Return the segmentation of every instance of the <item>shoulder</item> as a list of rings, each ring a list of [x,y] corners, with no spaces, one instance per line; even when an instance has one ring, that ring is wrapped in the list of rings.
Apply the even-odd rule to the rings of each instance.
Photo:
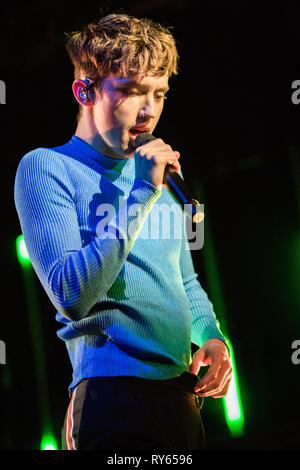
[[[38,194],[47,192],[50,194],[58,194],[62,190],[72,196],[74,192],[73,184],[70,176],[70,172],[67,167],[63,155],[50,148],[46,148],[40,147],[26,153],[21,159],[18,165],[15,177],[15,191],[16,197],[21,194],[22,198],[25,193]]]
[[[19,162],[17,168],[15,180],[16,184],[19,182],[27,182],[31,184],[42,182],[49,182],[50,185],[52,180],[53,181],[65,183],[69,186],[72,186],[64,155],[50,148],[41,147],[30,151],[23,156]]]
[[[63,155],[50,148],[39,147],[26,153],[21,159],[18,165],[18,168],[24,168],[32,169],[53,168],[54,171],[57,167],[61,168],[64,167]]]

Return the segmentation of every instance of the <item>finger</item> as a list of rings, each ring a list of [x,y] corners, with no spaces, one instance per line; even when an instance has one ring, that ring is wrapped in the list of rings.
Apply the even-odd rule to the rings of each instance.
[[[223,377],[221,377],[220,386],[221,389],[223,389],[228,380],[230,381],[232,377],[233,371],[230,363],[228,362],[227,362],[223,369]]]
[[[221,364],[217,363],[213,363],[210,367],[208,371],[196,385],[195,384],[194,391],[196,392],[200,392],[204,390],[209,390],[215,385],[221,365]]]
[[[198,395],[202,397],[207,397],[209,396],[214,398],[218,398],[223,397],[227,394],[231,380],[231,375],[228,375],[226,379],[222,384],[223,385],[216,385],[210,389],[206,389],[202,392]]]
[[[227,359],[226,361],[224,361],[219,370],[215,381],[218,385],[219,388],[222,389],[227,381],[228,377],[232,374],[232,369],[231,365]]]
[[[205,353],[203,349],[201,347],[195,354],[189,367],[189,371],[194,374],[197,375],[201,366],[204,365]]]
[[[227,363],[220,367],[219,371],[215,377],[215,379],[199,389],[200,396],[204,397],[209,396],[216,397],[216,395],[223,396],[223,394],[226,394],[232,377],[232,369],[230,364]]]
[[[226,381],[222,388],[219,389],[221,390],[217,390],[210,395],[211,397],[216,399],[217,398],[222,398],[226,396],[228,392],[230,385],[232,377],[233,376],[228,376]]]
[[[205,388],[205,391],[212,390],[215,385],[218,387],[222,387],[225,382],[227,377],[232,371],[231,365],[227,359],[221,362],[219,361],[211,365],[208,371],[195,387],[200,390]]]
[[[176,172],[179,173],[180,173],[181,168],[180,164],[176,161],[172,160],[174,161],[169,161],[167,164],[171,166],[172,168],[171,170]]]

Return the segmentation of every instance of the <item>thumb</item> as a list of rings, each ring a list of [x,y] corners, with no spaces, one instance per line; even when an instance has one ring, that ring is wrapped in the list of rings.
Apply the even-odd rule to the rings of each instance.
[[[205,365],[205,352],[204,348],[200,348],[195,354],[190,365],[189,370],[190,373],[197,375],[201,366],[204,365]]]

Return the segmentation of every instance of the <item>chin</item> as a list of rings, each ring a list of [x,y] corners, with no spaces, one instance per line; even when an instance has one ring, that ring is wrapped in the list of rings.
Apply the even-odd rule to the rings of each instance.
[[[124,137],[120,143],[119,144],[120,151],[124,152],[125,153],[129,153],[130,149],[131,136],[129,135],[125,137]]]

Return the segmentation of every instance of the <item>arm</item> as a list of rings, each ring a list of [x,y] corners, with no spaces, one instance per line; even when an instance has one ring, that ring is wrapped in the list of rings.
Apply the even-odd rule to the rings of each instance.
[[[195,271],[187,237],[185,227],[184,225],[183,230],[182,244],[180,258],[180,268],[182,276],[182,280],[186,294],[189,300],[193,320],[192,325],[192,342],[198,346],[202,346],[206,340],[213,338],[218,338],[225,343],[225,339],[220,331],[219,324],[214,313],[213,306],[203,288],[198,280],[198,275]]]
[[[192,328],[192,342],[201,347],[196,352],[190,365],[190,372],[196,375],[198,374],[201,366],[210,366],[208,371],[196,385],[194,389],[195,393],[202,397],[210,396],[217,398],[225,396],[228,390],[232,375],[232,370],[225,339],[220,331],[218,322],[214,313],[213,306],[198,280],[198,276],[195,272],[186,234],[182,241],[182,245],[180,263],[184,288],[190,304],[193,319]]]
[[[78,320],[87,316],[90,310],[100,297],[106,293],[117,277],[131,249],[140,229],[152,206],[161,193],[146,181],[136,180],[125,204],[119,208],[119,213],[107,224],[107,230],[118,236],[102,239],[96,237],[89,245],[82,246],[74,198],[75,192],[63,162],[56,152],[45,149],[39,149],[28,154],[21,160],[17,172],[15,184],[15,201],[26,245],[34,268],[43,286],[56,309],[70,320]],[[139,223],[134,231],[127,232],[127,217],[122,217],[122,211],[128,211],[130,206],[139,203],[142,211],[139,215]]]

